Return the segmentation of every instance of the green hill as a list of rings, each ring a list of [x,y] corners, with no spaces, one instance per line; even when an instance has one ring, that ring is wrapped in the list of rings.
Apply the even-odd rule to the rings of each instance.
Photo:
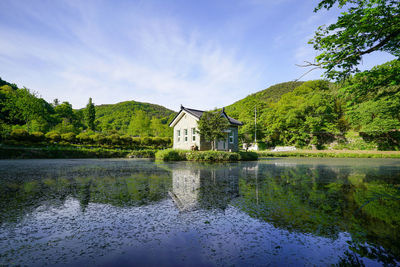
[[[167,136],[171,135],[168,125],[171,119],[175,116],[176,112],[159,105],[134,101],[125,101],[115,104],[111,104],[99,105],[95,107],[96,111],[96,125],[99,130],[103,131],[116,130],[123,134],[140,135]]]
[[[289,92],[291,92],[296,88],[305,82],[299,81],[291,81],[277,84],[263,90],[250,95],[224,108],[229,116],[239,120],[244,123],[244,126],[240,127],[240,133],[243,137],[241,138],[252,139],[254,134],[254,112],[256,106],[257,108],[257,117],[262,117],[265,111],[267,111],[268,106],[272,103],[278,102],[280,100],[281,96]]]

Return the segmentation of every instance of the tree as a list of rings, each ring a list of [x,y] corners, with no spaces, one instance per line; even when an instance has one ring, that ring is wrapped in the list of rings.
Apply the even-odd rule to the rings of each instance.
[[[309,145],[313,145],[320,147],[325,141],[330,139],[338,132],[337,127],[337,121],[338,115],[335,108],[335,99],[329,89],[329,82],[320,80],[310,81],[304,83],[292,92],[286,94],[276,103],[272,104],[265,117],[261,119],[261,124],[265,130],[266,141],[272,146],[277,145],[284,145],[288,144],[303,147]]]
[[[143,110],[137,110],[131,120],[128,129],[128,133],[135,136],[139,136],[143,137],[144,136],[148,136],[150,131],[150,120],[149,118]]]
[[[328,26],[320,26],[316,32],[314,38],[309,41],[316,50],[320,51],[315,63],[308,62],[302,67],[307,67],[324,68],[326,78],[345,79],[352,73],[359,71],[357,67],[364,55],[377,51],[384,51],[400,58],[400,2],[393,0],[324,0],[319,3],[314,12],[324,9],[328,10],[338,3],[339,9],[349,5],[348,10],[344,12],[338,17],[337,22]]]
[[[85,117],[88,127],[92,130],[96,129],[95,128],[95,116],[96,118],[95,111],[95,107],[93,103],[92,102],[92,98],[89,98],[89,101],[86,107],[85,112]]]
[[[212,150],[214,150],[216,141],[226,138],[226,131],[230,125],[227,119],[221,112],[216,110],[208,112],[204,112],[198,122],[198,131],[201,136],[205,138],[205,140],[211,142]]]

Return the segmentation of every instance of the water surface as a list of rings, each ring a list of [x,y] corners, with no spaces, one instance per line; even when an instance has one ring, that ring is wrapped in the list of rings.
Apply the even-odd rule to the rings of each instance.
[[[395,265],[400,264],[400,161],[387,159],[269,159],[260,161],[220,164],[205,164],[184,162],[170,163],[158,163],[148,160],[10,160],[0,161],[0,265],[59,266],[89,265],[102,266],[140,265],[189,266],[250,265],[293,265],[300,266],[317,265],[364,264],[368,266]]]

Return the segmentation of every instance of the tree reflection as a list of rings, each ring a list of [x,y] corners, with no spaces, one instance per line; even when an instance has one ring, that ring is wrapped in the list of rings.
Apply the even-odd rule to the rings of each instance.
[[[260,164],[252,170],[243,168],[239,181],[240,197],[233,202],[235,206],[252,216],[271,223],[277,227],[336,239],[340,232],[349,232],[353,238],[349,248],[361,256],[379,260],[387,264],[395,264],[395,259],[399,260],[400,250],[399,238],[400,214],[400,202],[398,196],[399,184],[388,184],[388,181],[397,181],[400,177],[400,172],[398,168],[389,172],[384,167],[378,168],[347,168],[336,166],[313,165],[283,166],[268,164]]]

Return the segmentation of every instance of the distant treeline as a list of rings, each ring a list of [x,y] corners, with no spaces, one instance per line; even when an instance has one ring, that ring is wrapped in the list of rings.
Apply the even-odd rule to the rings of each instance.
[[[16,85],[6,82],[0,78],[0,141],[13,140],[36,142],[59,142],[110,145],[138,146],[139,144],[147,146],[157,147],[161,146],[168,147],[172,136],[172,129],[167,125],[174,116],[175,112],[161,106],[147,103],[128,101],[112,105],[106,105],[94,106],[90,98],[86,108],[77,110],[68,102],[61,102],[57,98],[50,104],[36,93],[26,88],[20,88]]]
[[[377,66],[368,71],[361,72],[340,83],[335,84],[322,80],[303,82],[291,82],[275,85],[270,88],[249,96],[227,107],[226,110],[229,115],[245,123],[239,130],[240,137],[242,142],[253,142],[256,131],[258,141],[263,145],[270,147],[281,145],[294,145],[298,147],[307,148],[315,147],[319,148],[354,149],[400,150],[400,60],[394,60],[381,65]],[[254,122],[255,107],[257,107],[257,128],[255,131]]]
[[[116,147],[135,149],[146,149],[150,148],[154,149],[159,148],[167,148],[172,146],[172,140],[168,137],[133,137],[126,135],[121,136],[115,133],[114,134],[106,135],[90,131],[83,132],[78,135],[72,132],[60,134],[55,131],[51,131],[45,134],[41,132],[34,132],[30,133],[24,129],[13,129],[10,134],[3,142],[3,143],[11,145],[45,145],[49,144],[68,145],[99,146],[99,147],[118,148]]]

